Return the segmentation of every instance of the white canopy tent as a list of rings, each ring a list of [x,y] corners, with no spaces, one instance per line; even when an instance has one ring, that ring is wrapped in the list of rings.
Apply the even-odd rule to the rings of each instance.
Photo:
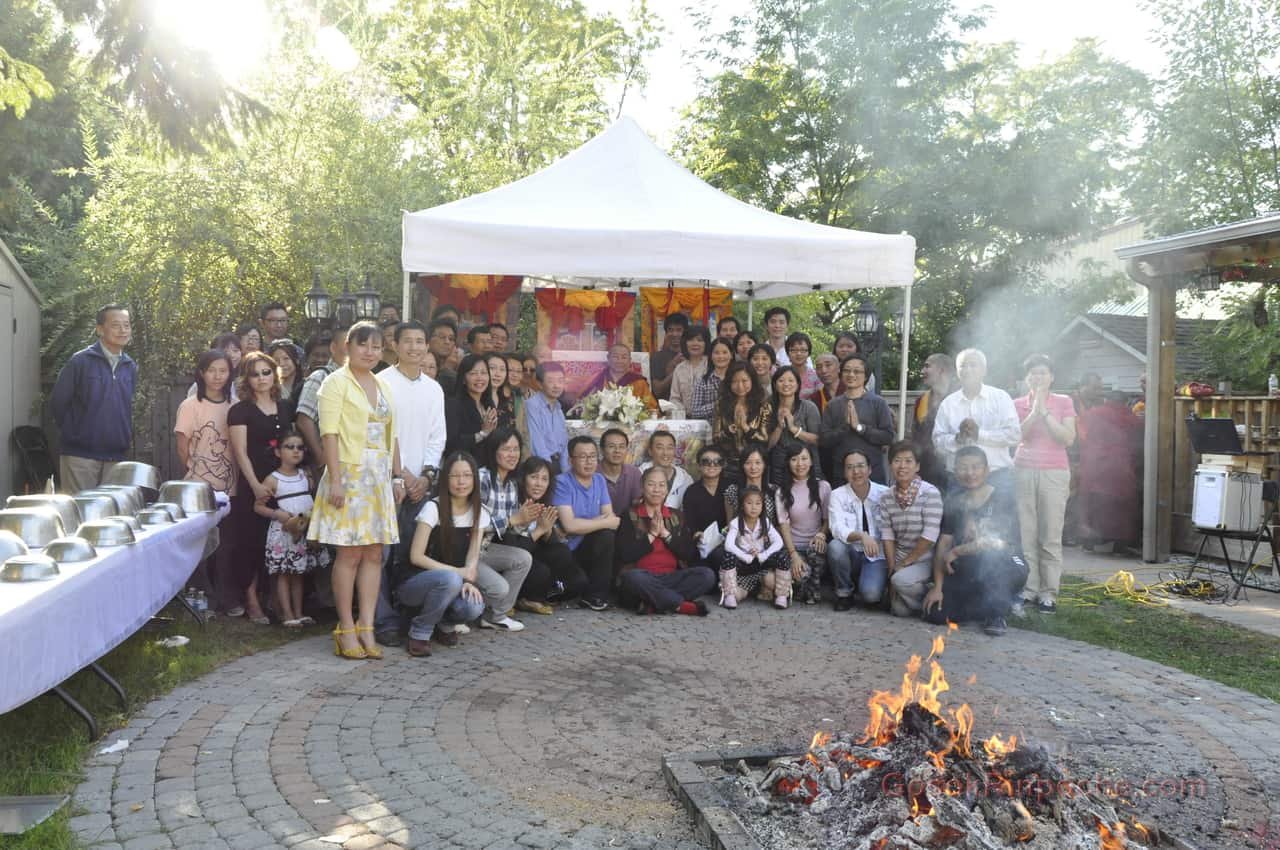
[[[811,223],[765,211],[735,199],[706,184],[659,149],[632,119],[624,117],[581,147],[537,173],[491,191],[402,216],[402,258],[405,312],[410,311],[410,273],[453,274],[501,274],[585,279],[581,284],[609,288],[645,279],[710,282],[753,298],[771,298],[813,292],[879,287],[904,287],[904,315],[910,317],[910,288],[914,280],[915,242],[911,236],[867,233]],[[909,342],[909,319],[904,327],[899,429],[905,425],[906,352]]]

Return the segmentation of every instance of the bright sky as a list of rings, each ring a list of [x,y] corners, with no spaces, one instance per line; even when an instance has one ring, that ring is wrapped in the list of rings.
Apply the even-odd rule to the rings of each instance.
[[[1148,39],[1154,20],[1139,7],[1138,0],[1076,0],[1070,3],[1051,0],[957,0],[960,8],[968,11],[983,5],[990,7],[989,24],[982,37],[990,41],[1015,41],[1022,45],[1024,63],[1063,55],[1077,38],[1094,36],[1102,41],[1104,51],[1149,73],[1158,73],[1162,66],[1162,54]],[[639,96],[629,93],[624,111],[639,121],[662,144],[669,143],[679,120],[680,109],[696,95],[697,70],[687,53],[697,49],[700,36],[684,11],[690,0],[649,0],[649,8],[662,19],[667,31],[660,48],[649,59],[650,82]],[[713,9],[719,29],[724,29],[732,16],[746,14],[752,7],[752,0],[704,0],[703,6]],[[592,11],[606,11],[624,19],[633,0],[583,0]]]

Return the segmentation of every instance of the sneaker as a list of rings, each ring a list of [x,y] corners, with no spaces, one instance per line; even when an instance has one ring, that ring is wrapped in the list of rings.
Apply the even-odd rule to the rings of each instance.
[[[834,611],[850,611],[853,607],[853,600],[852,596],[837,596],[834,603]]]
[[[227,617],[237,618],[245,615],[245,607],[237,605],[229,609],[225,612]]]
[[[1024,619],[1028,616],[1025,607],[1024,599],[1018,598],[1010,606],[1009,615],[1017,619]]]
[[[1052,614],[1056,613],[1056,603],[1052,600],[1042,600],[1037,604],[1038,611],[1042,614]]]
[[[579,603],[580,607],[586,608],[597,612],[606,610],[609,606],[607,601],[585,596],[579,599]]]
[[[524,624],[504,614],[493,618],[483,617],[478,621],[478,625],[483,629],[490,629],[514,632],[522,631],[525,628]]]
[[[983,630],[987,635],[994,636],[1004,636],[1007,630],[1007,624],[1005,619],[1001,617],[994,617],[983,623]]]
[[[676,610],[677,614],[696,616],[707,616],[708,612],[705,604],[702,600],[682,601]]]
[[[453,626],[453,631],[457,634],[462,635],[469,634],[471,630],[467,624],[463,623],[460,623]]]

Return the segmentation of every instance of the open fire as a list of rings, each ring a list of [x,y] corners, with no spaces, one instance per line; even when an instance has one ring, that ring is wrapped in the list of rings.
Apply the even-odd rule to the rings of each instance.
[[[951,689],[940,661],[946,642],[938,635],[927,658],[911,655],[897,690],[875,692],[868,701],[870,716],[861,734],[816,732],[804,755],[771,760],[761,772],[740,763],[733,794],[748,814],[743,823],[764,847],[776,848],[822,847],[855,850],[923,850],[927,848],[963,848],[985,850],[1008,847],[1120,850],[1166,843],[1155,828],[1119,814],[1125,802],[1070,780],[1044,747],[1026,744],[1013,735],[993,734],[983,740],[974,738],[975,714],[967,703],[951,708],[942,698]]]

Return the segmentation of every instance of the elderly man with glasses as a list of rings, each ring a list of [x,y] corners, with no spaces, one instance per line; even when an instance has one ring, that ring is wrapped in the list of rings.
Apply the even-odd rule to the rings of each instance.
[[[552,504],[558,509],[561,525],[567,535],[566,544],[573,552],[576,561],[588,576],[588,587],[580,601],[581,606],[597,611],[606,610],[614,575],[614,540],[621,518],[614,514],[607,484],[603,475],[598,472],[599,450],[594,440],[587,436],[578,436],[569,441],[568,449],[570,469],[557,477]]]

